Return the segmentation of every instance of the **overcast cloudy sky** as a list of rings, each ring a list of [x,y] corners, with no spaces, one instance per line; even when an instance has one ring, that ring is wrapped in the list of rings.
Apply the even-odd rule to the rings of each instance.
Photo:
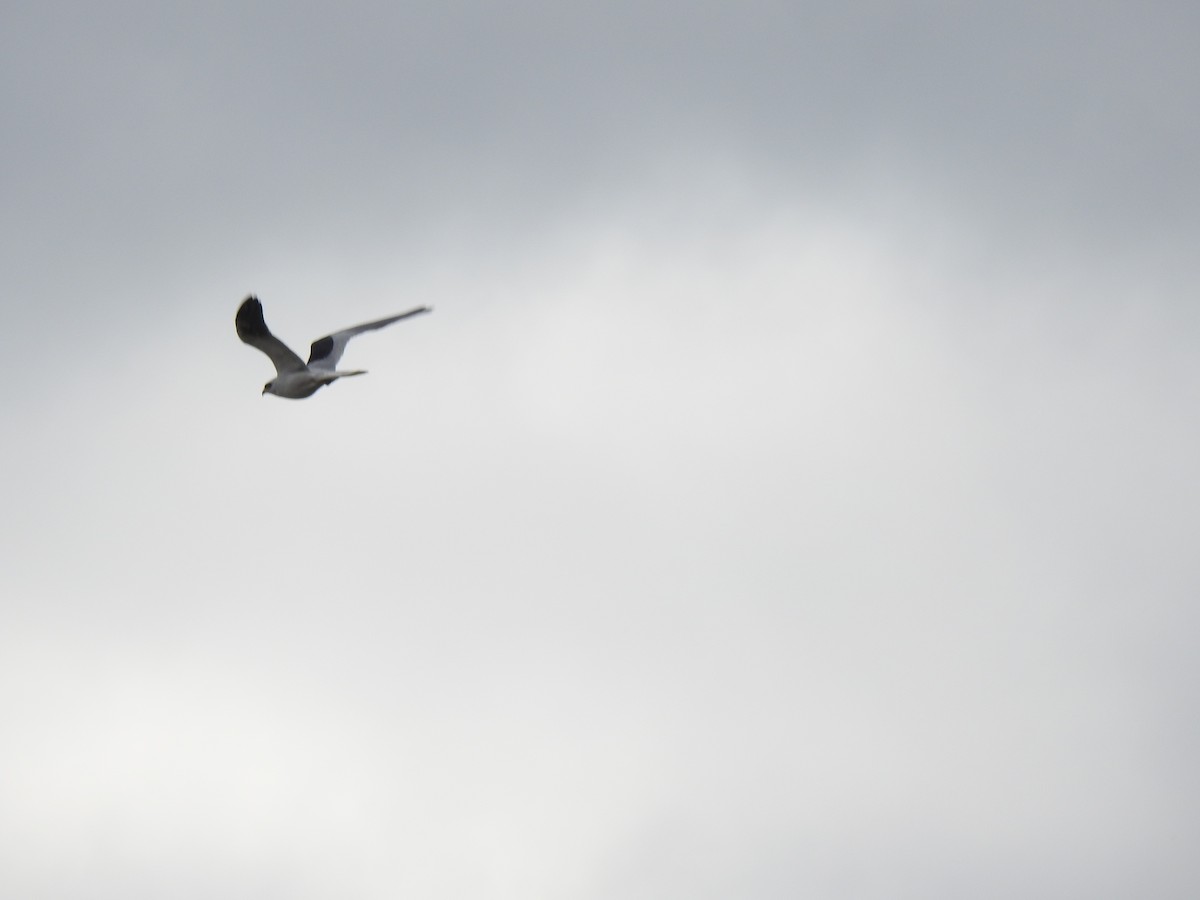
[[[0,12],[0,302],[4,321],[0,646],[0,895],[43,898],[573,898],[1194,898],[1200,891],[1198,591],[1200,240],[1200,7],[1185,3],[465,2],[7,3]],[[426,303],[437,312],[355,340],[344,362],[371,372],[298,403],[260,394],[270,362],[235,338],[233,312],[253,291],[277,334],[298,349],[328,331]]]

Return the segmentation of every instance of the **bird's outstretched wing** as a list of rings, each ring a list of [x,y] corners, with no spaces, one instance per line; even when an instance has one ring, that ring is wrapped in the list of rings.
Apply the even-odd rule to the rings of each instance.
[[[306,367],[302,360],[281,341],[270,332],[265,322],[260,301],[254,296],[248,296],[237,311],[235,322],[238,335],[241,340],[265,353],[275,365],[278,375],[303,371]]]
[[[318,339],[312,343],[307,367],[316,370],[333,371],[341,357],[350,338],[366,331],[378,329],[406,318],[431,311],[430,307],[419,307],[397,315],[351,327]]]

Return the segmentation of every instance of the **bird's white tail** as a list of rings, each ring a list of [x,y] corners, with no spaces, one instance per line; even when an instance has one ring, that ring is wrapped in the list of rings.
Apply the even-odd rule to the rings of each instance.
[[[366,370],[335,371],[320,373],[309,370],[319,378],[319,386],[330,385],[340,378],[366,374]]]

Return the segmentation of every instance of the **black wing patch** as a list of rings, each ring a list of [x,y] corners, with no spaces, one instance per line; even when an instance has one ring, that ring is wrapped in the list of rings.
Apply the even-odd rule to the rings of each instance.
[[[238,310],[235,321],[237,333],[244,342],[250,342],[256,339],[266,338],[271,336],[264,319],[261,303],[254,295],[247,297]]]
[[[330,355],[334,348],[334,341],[332,336],[325,336],[311,343],[310,354],[308,361],[309,365]]]

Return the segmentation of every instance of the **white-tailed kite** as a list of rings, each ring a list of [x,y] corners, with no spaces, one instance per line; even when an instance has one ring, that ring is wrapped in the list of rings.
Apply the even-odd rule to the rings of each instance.
[[[343,377],[365,374],[365,370],[337,371],[336,366],[350,338],[363,332],[381,328],[403,319],[431,311],[430,307],[419,307],[394,316],[358,325],[320,338],[312,343],[307,365],[281,341],[270,332],[265,322],[261,304],[255,295],[246,298],[239,308],[235,320],[237,334],[242,341],[266,354],[275,366],[278,376],[263,387],[262,394],[269,393],[291,399],[302,399],[310,396],[320,388]]]

